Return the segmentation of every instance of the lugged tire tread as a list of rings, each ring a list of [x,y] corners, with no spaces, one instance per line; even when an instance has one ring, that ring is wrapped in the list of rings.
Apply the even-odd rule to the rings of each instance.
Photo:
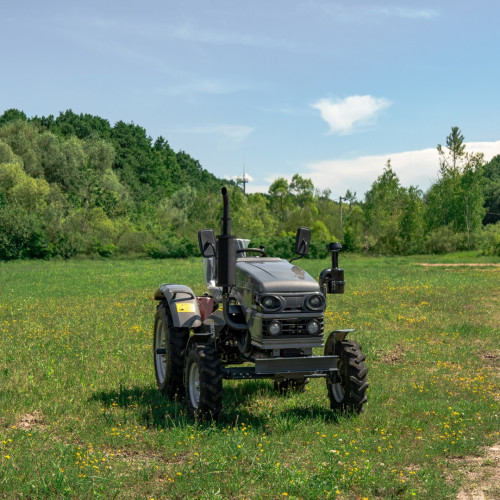
[[[342,401],[337,401],[334,396],[331,389],[332,385],[331,379],[327,379],[328,394],[330,399],[330,405],[333,410],[341,411],[349,413],[361,413],[363,410],[363,405],[367,402],[366,391],[368,388],[367,376],[368,370],[365,363],[366,356],[361,352],[361,347],[357,342],[350,340],[336,342],[335,349],[335,354],[340,356],[345,371],[342,375],[344,394]]]
[[[185,328],[174,328],[167,302],[164,300],[158,304],[155,320],[155,330],[154,334],[156,337],[156,326],[158,321],[164,322],[167,329],[167,343],[168,341],[167,352],[170,347],[171,373],[165,375],[165,382],[161,387],[157,377],[158,389],[167,397],[172,398],[178,395],[183,395],[184,391],[183,379],[183,375],[185,351],[189,336],[189,329]],[[155,337],[153,343],[153,349],[155,349]]]
[[[222,408],[223,385],[222,364],[215,347],[211,344],[198,343],[193,345],[188,355],[184,373],[184,382],[189,413],[195,418],[206,419],[217,419]],[[198,363],[200,382],[200,399],[198,408],[193,408],[189,393],[189,383],[188,379],[189,375],[190,367],[194,362]]]

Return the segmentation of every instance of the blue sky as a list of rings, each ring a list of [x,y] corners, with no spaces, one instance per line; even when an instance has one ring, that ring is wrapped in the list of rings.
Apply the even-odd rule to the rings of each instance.
[[[397,1],[257,0],[249,1],[191,0],[0,0],[0,42],[1,46],[0,113],[12,107],[22,110],[29,116],[54,114],[70,109],[77,113],[89,113],[108,119],[112,125],[119,120],[141,125],[153,139],[162,134],[174,150],[183,150],[200,161],[203,167],[220,177],[241,175],[243,166],[252,180],[247,186],[248,191],[265,191],[276,176],[290,178],[295,172],[312,179],[318,189],[330,189],[335,199],[349,189],[361,198],[383,169],[389,157],[404,186],[416,185],[425,190],[438,175],[437,143],[443,143],[452,126],[460,126],[471,152],[484,152],[487,159],[500,153],[499,96],[500,67],[499,4],[493,1]]]

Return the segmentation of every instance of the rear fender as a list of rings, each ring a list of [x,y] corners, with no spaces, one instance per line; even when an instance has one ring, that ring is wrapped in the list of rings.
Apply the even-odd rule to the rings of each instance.
[[[345,340],[348,333],[355,331],[354,329],[346,329],[342,330],[338,330],[331,332],[325,344],[324,351],[325,355],[331,355],[335,354],[335,346],[336,342]]]
[[[155,300],[166,300],[172,317],[173,326],[179,328],[181,327],[194,328],[201,326],[202,322],[198,302],[195,295],[189,287],[185,285],[175,284],[163,284],[156,292],[154,296]]]

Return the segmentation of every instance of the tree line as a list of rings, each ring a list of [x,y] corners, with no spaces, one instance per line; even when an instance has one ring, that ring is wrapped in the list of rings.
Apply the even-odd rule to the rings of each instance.
[[[313,235],[310,254],[314,257],[327,256],[326,243],[339,239],[348,251],[387,254],[443,253],[471,248],[500,256],[500,155],[485,163],[483,154],[466,151],[463,133],[453,126],[444,146],[438,145],[440,168],[438,179],[425,194],[417,187],[403,187],[389,162],[361,201],[349,190],[340,200],[332,200],[330,191],[317,189],[310,180],[295,173],[291,180],[277,178],[265,194],[244,194],[241,180],[231,181],[219,179],[202,167],[199,161],[183,151],[175,152],[163,137],[153,140],[141,126],[120,121],[113,126],[105,119],[87,114],[77,114],[69,110],[56,116],[28,118],[23,111],[9,109],[0,116],[0,259],[71,257],[78,255],[99,255],[104,256],[146,254],[152,257],[181,257],[197,255],[197,230],[206,227],[219,228],[221,215],[220,188],[226,184],[230,193],[234,234],[251,240],[253,246],[263,246],[273,255],[290,255],[296,228],[301,225],[311,227]]]

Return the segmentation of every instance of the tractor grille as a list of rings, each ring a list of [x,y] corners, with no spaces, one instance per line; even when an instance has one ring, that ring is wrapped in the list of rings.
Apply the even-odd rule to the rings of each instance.
[[[300,311],[302,310],[302,306],[303,296],[286,296],[284,297],[285,301],[285,306],[284,311]]]
[[[311,335],[307,333],[306,328],[307,323],[313,319],[319,322],[320,326],[320,331],[313,337],[322,336],[323,334],[323,318],[319,317],[320,318],[309,318],[303,319],[299,318],[283,319],[277,320],[280,322],[282,330],[280,335],[275,337],[286,336],[306,336],[310,337]],[[263,320],[263,332],[266,337],[273,337],[267,334],[267,329],[268,325],[272,320]]]

